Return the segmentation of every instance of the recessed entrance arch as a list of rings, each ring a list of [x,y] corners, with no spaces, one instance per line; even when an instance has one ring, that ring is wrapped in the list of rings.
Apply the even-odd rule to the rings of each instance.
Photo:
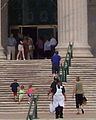
[[[8,19],[9,29],[12,26],[19,26],[17,25],[21,26],[22,29],[23,27],[25,32],[25,29],[29,29],[31,30],[30,28],[36,27],[38,29],[37,32],[38,33],[37,36],[39,35],[39,30],[41,33],[40,29],[43,29],[43,32],[45,28],[45,33],[48,34],[50,33],[50,29],[53,28],[53,29],[56,28],[57,24],[57,0],[45,0],[47,1],[43,0],[42,1],[40,0],[27,0],[29,1],[23,0],[24,1],[18,0],[10,0],[8,3]],[[47,28],[49,33],[46,33],[46,30]],[[54,29],[52,34],[54,34],[55,36]]]
[[[45,37],[43,36],[47,36],[48,40],[53,34],[57,39],[57,0],[39,0],[27,0],[29,1],[23,0],[24,1],[16,0],[10,0],[8,5],[9,17],[9,28],[10,32],[9,33],[13,31],[16,32],[18,31],[19,32],[25,36],[28,35],[33,38],[34,44],[35,44],[37,40],[40,36]],[[16,34],[18,33],[13,33]]]
[[[64,40],[65,38],[64,38],[66,36],[68,35],[68,30],[70,30],[70,29],[68,29],[69,27],[68,27],[70,25],[71,26],[71,30],[75,30],[76,33],[76,29],[72,27],[74,26],[74,24],[71,23],[78,23],[78,24],[75,24],[75,27],[79,25],[78,20],[79,20],[80,23],[80,28],[82,24],[81,24],[81,18],[82,18],[83,21],[82,22],[86,23],[88,21],[88,24],[90,24],[89,29],[90,29],[89,32],[88,32],[88,29],[86,30],[83,29],[84,26],[86,27],[85,24],[82,26],[82,30],[81,33],[79,31],[78,34],[75,33],[73,34],[72,31],[70,31],[71,35],[73,35],[74,36],[74,34],[77,35],[80,33],[81,34],[82,33],[82,36],[84,37],[85,34],[83,35],[84,32],[83,32],[83,30],[85,31],[88,32],[88,35],[90,31],[90,36],[89,37],[90,37],[90,40],[88,42],[90,41],[90,45],[91,45],[91,47],[94,47],[93,50],[95,47],[94,45],[95,45],[95,33],[94,33],[94,40],[93,40],[94,42],[91,42],[91,36],[93,36],[92,31],[93,31],[91,24],[93,25],[93,22],[91,21],[90,20],[93,20],[91,19],[93,17],[93,12],[92,11],[94,11],[94,13],[95,13],[96,10],[94,8],[95,8],[95,4],[96,3],[95,0],[84,0],[82,1],[82,0],[78,0],[77,2],[76,0],[61,0],[61,3],[58,2],[58,1],[56,0],[58,2],[58,20],[59,22],[58,21],[59,35],[58,38],[59,38],[59,41],[62,41],[60,39],[62,39],[63,38],[63,40]],[[2,26],[4,26],[4,27],[2,27],[3,30],[2,30],[3,31],[3,34],[2,34],[2,42],[4,44],[6,39],[5,36],[7,37],[7,35],[5,35],[7,32],[6,30],[7,30],[7,22],[2,22]],[[2,21],[4,21],[7,15],[5,15],[4,11],[7,11],[7,7],[4,7],[4,9],[2,10]],[[19,14],[19,16],[16,17],[19,18],[19,22],[18,22],[18,25],[22,25],[19,23],[20,21],[22,21],[21,19],[22,17],[21,17],[22,15],[20,16],[20,14]],[[79,12],[81,14],[82,17],[80,18],[80,19],[77,20],[77,18],[79,18],[80,17],[79,15],[77,9],[75,9],[75,8],[79,8]],[[30,15],[26,14],[25,15],[30,16],[29,18],[30,18],[30,21],[33,20],[33,17],[31,16],[30,15],[32,15],[31,12],[29,12],[30,13]],[[88,10],[89,9],[90,5],[87,4],[92,3],[91,6],[92,9],[91,10]],[[88,21],[89,18],[88,19],[86,19],[87,18],[87,15],[90,16],[90,20]],[[65,27],[66,28],[66,30],[65,29],[64,30],[62,30],[63,26],[67,26]],[[78,44],[78,47],[81,43],[79,44],[79,42],[75,41],[77,45]],[[10,1],[18,1],[18,0],[10,0]],[[65,18],[64,21],[61,20],[62,18]],[[86,5],[88,9],[87,10],[87,12],[86,12]],[[16,11],[16,14],[21,12]],[[23,25],[26,25],[24,24],[25,21],[23,21]],[[54,2],[55,0],[49,0]],[[21,8],[25,6],[22,6],[18,8]],[[95,22],[94,22],[94,28],[95,28]],[[54,16],[56,16],[55,18],[57,18],[56,14]],[[64,44],[67,40],[66,41],[63,41]],[[57,9],[57,5],[56,5],[56,9],[55,10]],[[89,15],[89,11],[90,11],[90,15]],[[23,16],[23,18],[27,18]],[[71,21],[69,25],[69,21]],[[57,21],[55,25],[57,25]],[[62,44],[59,45],[61,47]],[[19,0],[19,3],[20,3],[20,0]],[[32,0],[29,0],[29,1],[32,1]],[[69,15],[67,15],[67,12]],[[74,13],[74,14],[71,14],[71,13]],[[73,15],[73,16],[70,16],[70,15]],[[86,17],[83,19],[83,17]],[[8,25],[11,26],[11,24]],[[13,24],[13,25],[16,25],[16,24]],[[81,36],[80,36],[80,39],[81,39]],[[78,40],[78,38],[75,39]],[[34,0],[35,2],[36,0]],[[77,5],[79,6],[77,7]],[[44,13],[46,13],[45,11]],[[72,20],[71,18],[73,18]],[[84,22],[84,20],[86,21]],[[62,23],[60,24],[60,22]],[[83,38],[82,40],[84,40]],[[41,0],[44,1],[44,0]],[[70,1],[70,2],[67,1]],[[84,6],[85,6],[85,9]],[[81,10],[82,10],[82,13]],[[33,24],[30,24],[33,25]],[[43,24],[46,25],[46,24]],[[60,38],[61,35],[61,38]],[[39,0],[41,2],[41,1]],[[69,3],[71,3],[69,4]],[[62,6],[64,6],[62,7]],[[80,6],[82,6],[80,7]],[[23,12],[24,13],[24,11]],[[17,20],[15,19],[15,20]],[[90,28],[91,27],[91,29]],[[60,33],[60,32],[62,32]],[[26,1],[26,0],[25,0]],[[38,3],[38,2],[37,2]],[[15,4],[16,5],[16,4]],[[20,5],[20,4],[19,4]],[[55,5],[54,5],[55,6]],[[34,7],[33,7],[34,8]],[[47,7],[46,8],[47,8]],[[62,8],[63,8],[63,9]],[[74,8],[74,9],[73,8]],[[6,9],[6,10],[5,9]],[[15,9],[16,10],[16,9]],[[93,9],[94,9],[94,10]],[[13,10],[14,11],[14,10]],[[74,10],[74,11],[73,10]],[[76,10],[76,11],[75,10]],[[6,12],[7,13],[7,12]],[[57,13],[57,12],[56,12]],[[68,12],[69,12],[69,13]],[[77,14],[76,14],[77,13]],[[92,14],[91,14],[92,13]],[[24,15],[24,14],[23,14]],[[95,14],[94,14],[95,15]],[[67,17],[66,17],[67,16]],[[39,17],[38,17],[39,18]],[[57,20],[57,19],[56,20]],[[27,22],[28,22],[28,21]],[[43,21],[44,22],[44,21]],[[36,25],[36,24],[35,24]],[[6,26],[6,27],[5,27]],[[88,26],[87,27],[88,27]],[[64,31],[64,32],[63,32]],[[63,35],[62,35],[63,34]],[[65,35],[64,35],[65,34]],[[62,43],[62,42],[61,42]],[[94,45],[93,45],[94,44]],[[81,47],[81,46],[80,47]]]

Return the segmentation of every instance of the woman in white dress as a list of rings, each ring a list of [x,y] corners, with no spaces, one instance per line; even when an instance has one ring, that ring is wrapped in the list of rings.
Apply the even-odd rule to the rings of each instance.
[[[61,81],[58,81],[57,85],[56,86],[56,91],[54,95],[53,96],[53,105],[55,108],[56,119],[59,118],[63,118],[63,111],[64,105],[64,101],[66,101],[66,97],[64,85],[63,87]]]
[[[18,46],[18,50],[17,59],[18,60],[20,56],[21,58],[21,54],[23,56],[23,60],[25,60],[24,52],[23,43],[21,40]]]

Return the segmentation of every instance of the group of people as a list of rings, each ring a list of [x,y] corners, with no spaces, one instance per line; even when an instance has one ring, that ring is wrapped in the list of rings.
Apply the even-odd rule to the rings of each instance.
[[[55,38],[55,37],[52,36],[51,39],[45,39],[44,46],[44,52],[45,58],[49,59],[54,55],[55,51],[55,47],[57,46],[57,42]]]
[[[41,59],[44,58],[50,59],[53,55],[55,51],[55,48],[57,44],[57,41],[54,36],[49,37],[51,38],[45,37],[39,37],[37,41],[35,47],[36,45],[37,51],[37,58]]]
[[[49,96],[51,92],[52,107],[53,105],[55,113],[55,117],[56,119],[60,118],[63,118],[63,110],[65,102],[63,102],[67,100],[66,95],[65,88],[62,83],[56,75],[54,78],[54,80],[51,84],[50,88],[48,92],[48,97],[50,100],[50,96]],[[77,76],[75,82],[74,81],[74,86],[73,90],[72,99],[75,95],[76,104],[77,112],[77,114],[80,114],[80,108],[83,115],[84,114],[83,103],[83,98],[84,94],[83,85],[81,81],[80,82],[80,78],[81,77]]]
[[[26,60],[33,59],[34,57],[34,52],[35,54],[35,58],[39,59],[46,58],[48,59],[52,57],[55,51],[55,48],[57,44],[57,42],[55,38],[55,37],[52,36],[49,40],[47,37],[40,37],[36,40],[38,41],[33,42],[32,38],[29,36],[23,36],[22,34],[18,33],[18,34],[15,38],[14,35],[15,34],[11,33],[7,40],[6,47],[7,45],[7,59],[10,60],[16,60],[14,59],[20,60],[18,59],[22,60],[20,59]]]
[[[54,52],[51,58],[52,68],[52,72],[54,79],[54,80],[51,84],[50,88],[48,92],[48,97],[51,93],[52,103],[55,109],[55,115],[56,119],[59,118],[63,118],[63,111],[64,105],[65,103],[63,102],[67,100],[66,95],[65,88],[59,78],[59,72],[60,68],[61,58],[58,52],[59,51],[54,51]],[[22,100],[24,96],[24,94],[27,94],[29,99],[28,101],[29,103],[32,95],[32,94],[36,93],[37,89],[32,87],[32,85],[29,85],[29,87],[26,91],[25,93],[24,85],[22,85],[20,86],[17,81],[18,80],[14,80],[14,81],[10,86],[14,96],[15,101],[16,100],[18,95],[18,102],[20,103]],[[74,86],[73,90],[72,99],[75,95],[76,104],[77,112],[77,114],[80,114],[80,108],[83,115],[84,114],[83,103],[83,98],[84,94],[83,85],[81,81],[80,82],[80,78],[81,77],[77,76],[75,82],[74,81]]]
[[[13,83],[11,83],[10,87],[14,97],[15,102],[16,101],[18,101],[19,105],[20,103],[23,99],[25,94],[27,94],[28,98],[28,103],[32,102],[31,101],[31,98],[33,94],[37,92],[37,89],[32,87],[31,83],[26,91],[24,85],[19,85],[19,82],[18,84],[17,79],[15,79]]]
[[[52,96],[52,101],[53,105],[55,108],[56,118],[63,118],[63,113],[64,101],[66,101],[66,97],[64,85],[63,87],[62,83],[59,78],[60,70],[60,64],[62,64],[61,56],[60,56],[58,51],[55,51],[52,57],[51,58],[52,68],[52,72],[54,79],[54,80],[51,85],[49,90],[48,95],[48,97],[51,92]],[[81,77],[77,76],[75,82],[74,81],[74,86],[73,90],[72,99],[75,95],[76,104],[77,112],[77,114],[80,114],[80,108],[82,112],[82,114],[84,114],[83,105],[83,100],[84,92],[82,82],[81,83],[80,78]]]
[[[13,34],[12,32],[8,38],[7,43],[6,47],[7,45],[7,59],[9,60],[13,59],[12,60],[18,59],[17,60],[21,59],[25,60],[26,59],[33,59],[33,54],[34,46],[32,38],[28,36],[24,37],[22,35],[18,35],[18,38],[16,39]]]

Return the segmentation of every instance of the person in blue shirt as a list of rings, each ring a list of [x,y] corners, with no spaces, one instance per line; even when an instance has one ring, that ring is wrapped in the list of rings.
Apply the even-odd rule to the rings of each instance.
[[[57,73],[58,76],[59,72],[60,66],[61,57],[58,52],[59,51],[55,51],[54,55],[51,57],[52,69],[52,73],[54,77]]]
[[[19,86],[19,82],[18,84],[17,79],[15,79],[13,83],[12,82],[10,86],[14,96],[14,99],[16,102],[18,88]]]

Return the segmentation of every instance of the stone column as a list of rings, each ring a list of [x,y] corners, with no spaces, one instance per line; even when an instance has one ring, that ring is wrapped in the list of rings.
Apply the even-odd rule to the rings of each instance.
[[[58,44],[57,48],[60,52],[60,54],[64,56],[66,52],[66,48],[68,47],[69,42],[73,42],[74,44],[74,52],[73,50],[74,56],[92,56],[92,55],[89,49],[90,49],[89,45],[88,44],[88,33],[87,16],[87,0],[57,0],[58,4]]]
[[[7,15],[6,10],[5,12],[6,5],[5,7],[6,3],[5,5],[6,1],[7,0],[0,0],[0,59],[6,59],[6,57],[4,53],[3,42],[5,44],[4,40],[6,39],[4,39],[6,35],[7,38],[7,32],[8,34],[7,28],[8,30],[8,25],[6,25],[6,21],[8,21],[7,18],[7,16],[5,15]],[[4,16],[5,16],[6,16],[5,18]],[[8,9],[7,10],[8,12]],[[7,27],[4,27],[5,26]]]

